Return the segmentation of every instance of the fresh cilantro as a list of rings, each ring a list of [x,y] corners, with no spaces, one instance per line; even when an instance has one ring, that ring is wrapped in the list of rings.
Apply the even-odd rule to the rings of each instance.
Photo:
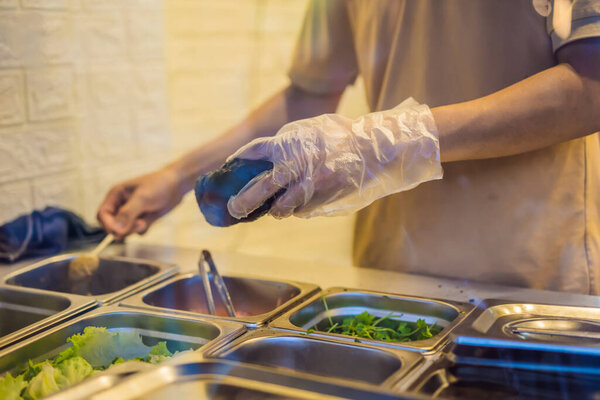
[[[366,311],[354,316],[339,318],[335,321],[332,316],[326,301],[324,297],[321,297],[326,311],[327,320],[322,322],[316,326],[316,330],[328,333],[332,333],[346,335],[354,337],[356,342],[360,342],[357,338],[361,338],[391,342],[405,342],[428,339],[440,333],[442,329],[434,324],[430,325],[423,319],[419,319],[415,322],[399,321],[393,318],[401,317],[401,315],[394,315],[391,313],[382,317],[378,317]],[[306,333],[312,333],[315,329],[310,328]]]

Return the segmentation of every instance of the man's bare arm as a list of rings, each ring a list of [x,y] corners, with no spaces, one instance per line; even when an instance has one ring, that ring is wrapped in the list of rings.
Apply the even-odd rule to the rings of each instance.
[[[276,94],[254,111],[243,121],[217,138],[195,149],[169,165],[152,173],[119,183],[110,190],[98,210],[98,219],[108,231],[114,233],[118,239],[132,233],[143,233],[156,220],[176,206],[181,200],[182,196],[192,188],[197,177],[220,166],[228,156],[235,152],[238,148],[257,137],[273,135],[285,124],[292,121],[310,117],[327,112],[335,112],[342,93],[336,93],[325,95],[314,95],[293,86],[289,86]]]
[[[257,137],[272,136],[286,123],[326,113],[335,112],[342,93],[336,93],[325,95],[315,95],[291,85],[270,98],[238,124],[217,138],[197,148],[168,166],[180,173],[182,188],[186,192],[192,188],[196,179],[201,175],[217,168],[224,162],[225,158],[232,154],[239,148]]]
[[[448,106],[438,107],[432,110],[439,131],[441,160],[445,162],[499,157],[517,154],[538,149],[600,131],[600,37],[572,42],[559,50],[557,56],[560,64],[483,98]]]

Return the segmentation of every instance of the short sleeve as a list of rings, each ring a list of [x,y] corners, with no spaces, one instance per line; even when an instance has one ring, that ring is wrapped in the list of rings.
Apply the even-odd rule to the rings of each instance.
[[[321,94],[339,92],[343,91],[346,86],[353,83],[358,73],[358,69],[351,26],[346,7],[345,0],[310,0],[302,29],[296,44],[289,73],[292,84],[309,92]]]
[[[548,17],[547,23],[548,31],[551,36],[554,51],[571,42],[582,39],[596,37],[600,37],[600,0],[574,0],[571,21],[571,32],[568,38],[562,38],[557,35],[552,25],[553,14]]]

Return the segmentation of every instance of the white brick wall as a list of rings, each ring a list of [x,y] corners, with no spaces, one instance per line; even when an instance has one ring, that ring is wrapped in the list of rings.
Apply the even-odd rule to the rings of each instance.
[[[7,70],[5,71],[0,71],[0,125],[4,125],[19,124],[24,122],[25,116],[24,96],[23,77],[21,71],[17,70]]]
[[[17,7],[18,1],[19,0],[0,0],[0,8],[13,8]]]
[[[50,64],[65,63],[70,63],[74,61],[76,55],[74,47],[77,42],[77,38],[74,33],[74,15],[64,12],[58,12],[27,11],[18,15],[19,25],[28,27],[28,30],[19,30],[18,35],[19,47],[16,49],[21,63],[27,66],[41,66]]]
[[[71,67],[50,67],[38,68],[27,71],[26,76],[26,93],[28,113],[28,119],[33,122],[47,121],[57,119],[71,119],[75,117],[74,76]]]
[[[61,9],[67,9],[70,4],[70,0],[21,0],[21,5],[22,3],[23,8],[35,8],[52,10]]]
[[[19,181],[0,185],[0,209],[2,213],[2,218],[0,218],[0,223],[6,222],[14,217],[26,212],[27,212],[33,208],[33,200],[31,183],[28,181]]]
[[[13,132],[0,135],[0,183],[55,173],[76,168],[79,164],[78,139],[76,130],[72,125],[61,123],[37,127],[31,127]]]
[[[173,158],[173,154],[179,154],[214,137],[236,122],[272,93],[287,84],[286,71],[307,0],[0,0],[0,223],[32,209],[52,205],[60,205],[81,213],[90,221],[94,221],[97,207],[110,187],[117,182],[149,171]],[[352,218],[278,221],[266,218],[255,224],[239,225],[230,229],[209,228],[198,211],[193,196],[188,196],[174,213],[160,221],[143,240],[177,245],[231,250],[256,254],[349,263]],[[352,114],[360,113],[365,107],[355,100],[363,95],[358,87],[346,100]]]
[[[125,177],[155,168],[168,159],[171,140],[167,111],[163,0],[0,0],[0,223],[15,218],[18,214],[51,205],[63,206],[83,214],[92,222],[95,218],[95,209],[110,186]]]
[[[42,209],[46,206],[58,206],[73,210],[77,210],[79,213],[82,208],[81,185],[80,174],[78,170],[73,170],[47,176],[38,177],[33,180],[33,204],[36,209]]]

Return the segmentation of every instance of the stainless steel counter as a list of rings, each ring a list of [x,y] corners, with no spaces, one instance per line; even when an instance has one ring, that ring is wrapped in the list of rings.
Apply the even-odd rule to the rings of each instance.
[[[208,316],[188,298],[200,287],[194,279],[201,248],[189,249],[137,243],[112,245],[102,256],[120,256],[178,265],[180,274],[125,299],[118,305],[102,307],[6,348],[0,361],[6,367],[37,356],[37,352],[64,342],[66,336],[81,330],[87,324],[138,328],[148,337],[166,337],[174,333],[181,343],[181,332],[195,324],[213,327],[214,344],[200,352],[188,353],[188,359],[175,359],[163,368],[113,380],[110,385],[97,388],[93,382],[72,388],[72,399],[89,398],[78,393],[84,388],[104,399],[130,393],[132,388],[143,388],[142,398],[153,398],[154,389],[193,397],[199,392],[230,391],[261,396],[270,386],[274,398],[329,398],[435,398],[448,393],[520,393],[512,378],[526,385],[543,378],[549,389],[535,394],[551,392],[563,384],[585,396],[600,394],[597,368],[600,352],[596,346],[600,324],[599,309],[567,306],[599,306],[600,297],[501,286],[328,264],[213,251],[213,258],[226,278],[237,283],[239,292],[243,282],[255,293],[265,294],[264,288],[278,282],[277,302],[269,301],[268,310],[279,304],[281,313],[271,310],[257,321],[240,318],[228,322],[225,317]],[[335,318],[365,309],[374,315],[385,317],[398,310],[407,322],[420,318],[428,324],[444,328],[438,337],[413,343],[389,343],[315,331],[323,312],[322,307]],[[30,260],[11,266],[0,266],[0,281],[19,268],[31,265],[39,260]],[[162,290],[168,298],[185,302],[174,308],[161,300]],[[227,340],[219,338],[230,323],[238,328]],[[496,379],[497,387],[489,389],[485,377],[489,371]],[[489,298],[484,309],[476,310],[470,305]],[[222,375],[217,383],[205,379],[216,372]],[[365,370],[354,370],[357,365],[372,365]],[[316,284],[325,291],[317,293]],[[185,384],[192,375],[193,383]]]
[[[513,301],[532,302],[582,306],[600,306],[600,297],[560,292],[545,291],[470,282],[363,268],[267,257],[260,257],[235,253],[213,252],[213,257],[223,275],[232,274],[253,275],[264,278],[289,280],[316,284],[324,289],[338,286],[416,296],[423,296],[465,302],[474,302],[485,299],[509,299]],[[134,243],[136,244],[119,244],[109,247],[104,254],[111,255],[118,255],[155,260],[178,264],[182,273],[197,271],[197,263],[201,248],[193,249]],[[0,279],[9,273],[24,266],[31,264],[37,260],[28,260],[11,266],[0,264]]]

